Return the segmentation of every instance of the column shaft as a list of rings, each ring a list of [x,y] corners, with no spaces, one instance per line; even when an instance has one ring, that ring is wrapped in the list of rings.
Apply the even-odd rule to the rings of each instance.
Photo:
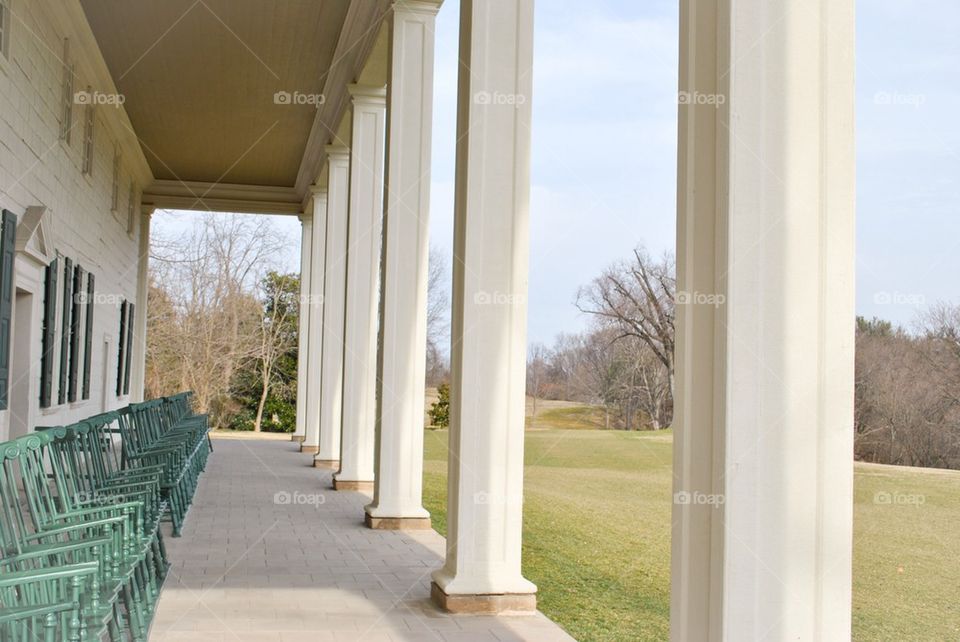
[[[851,591],[854,299],[854,0],[805,3],[802,11],[789,0],[681,1],[681,37],[678,180],[678,290],[689,295],[677,310],[677,335],[672,562],[671,631],[672,640],[849,640],[851,628]]]
[[[326,225],[328,201],[326,189],[314,187],[311,189],[312,199],[312,223],[310,227],[310,247],[311,255],[309,266],[310,271],[308,296],[301,309],[309,309],[310,321],[307,342],[307,385],[305,403],[305,438],[301,448],[302,453],[318,454],[320,446],[320,411],[322,399],[320,380],[322,357],[322,333],[323,329],[322,316],[324,284],[323,272],[326,246]]]
[[[374,478],[374,455],[376,395],[377,339],[379,273],[383,206],[383,179],[385,124],[385,91],[383,87],[352,85],[352,122],[349,193],[346,314],[344,327],[343,404],[340,469],[333,479],[336,489],[372,489]]]
[[[298,334],[298,347],[296,409],[296,428],[291,440],[302,442],[305,437],[306,415],[306,399],[308,387],[308,351],[310,306],[308,302],[310,293],[310,276],[312,215],[306,213],[300,217],[301,225],[300,297]]]
[[[389,18],[390,41],[388,63],[386,179],[382,261],[382,292],[377,377],[377,412],[375,466],[376,480],[373,503],[366,509],[368,525],[377,528],[430,528],[429,515],[422,506],[422,485],[429,236],[430,163],[433,89],[434,25],[439,3],[396,4]]]
[[[521,576],[521,549],[529,220],[531,81],[533,26],[533,3],[528,0],[501,0],[494,2],[463,0],[461,8],[454,247],[451,408],[447,550],[445,567],[434,574],[433,597],[438,603],[452,611],[533,610],[536,587]]]
[[[151,219],[155,208],[151,206],[141,206],[139,236],[137,286],[136,299],[136,310],[133,330],[134,334],[134,351],[132,357],[132,377],[130,397],[131,401],[142,401],[144,397],[147,342],[147,316],[149,285],[149,264]]]
[[[344,324],[346,301],[347,230],[349,183],[349,149],[341,146],[327,146],[327,198],[324,267],[323,274],[322,337],[320,341],[322,347],[320,388],[321,392],[319,451],[314,462],[316,466],[337,467],[340,457],[343,381],[344,339]]]

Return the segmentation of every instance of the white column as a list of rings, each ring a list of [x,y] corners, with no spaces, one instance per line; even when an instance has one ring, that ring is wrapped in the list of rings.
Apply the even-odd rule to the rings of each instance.
[[[521,576],[521,526],[522,518],[528,255],[533,18],[533,3],[529,0],[499,0],[495,2],[463,0],[461,7],[454,248],[450,454],[448,490],[448,535],[445,567],[433,575],[433,597],[441,606],[453,611],[492,612],[535,609],[535,586]]]
[[[308,347],[306,368],[307,386],[305,400],[305,438],[301,446],[301,452],[317,455],[320,448],[320,416],[322,399],[320,377],[322,358],[322,310],[324,278],[323,271],[326,245],[327,189],[314,186],[311,189],[311,211],[312,224],[310,228],[310,274],[308,295],[301,309],[310,308],[310,322],[307,340]]]
[[[310,304],[310,276],[312,212],[307,211],[300,216],[301,226],[300,298],[298,337],[298,358],[297,381],[296,428],[291,440],[302,442],[305,437],[306,415],[306,399],[308,387],[308,348]]]
[[[337,467],[340,456],[343,379],[344,337],[344,326],[346,291],[347,233],[349,182],[349,150],[344,146],[327,146],[327,198],[324,267],[322,275],[324,295],[322,309],[321,367],[320,388],[321,392],[319,450],[314,461],[314,466]]]
[[[842,640],[851,638],[854,290],[854,0],[794,3],[790,0],[681,1],[681,29],[678,221],[678,288],[690,303],[678,306],[671,619],[672,640]]]
[[[349,194],[346,315],[344,326],[343,399],[340,469],[334,476],[334,489],[372,490],[374,478],[374,456],[379,272],[383,207],[383,182],[385,131],[385,88],[351,84],[349,88],[352,98],[352,121]]]
[[[373,502],[366,509],[366,523],[373,528],[431,528],[429,515],[422,505],[422,492],[427,294],[429,243],[428,239],[435,18],[441,2],[396,3],[389,18],[390,41],[388,64],[386,181],[383,237],[380,336],[377,376],[377,412],[375,462],[376,481]]]
[[[133,329],[134,333],[133,350],[131,361],[132,365],[130,401],[142,401],[145,393],[145,374],[148,296],[149,288],[149,271],[150,231],[152,215],[155,210],[153,205],[141,205],[139,235],[137,285],[136,298],[136,309]]]

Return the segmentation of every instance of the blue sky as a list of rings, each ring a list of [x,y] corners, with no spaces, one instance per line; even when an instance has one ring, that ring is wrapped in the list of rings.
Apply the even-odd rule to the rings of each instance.
[[[529,323],[530,340],[550,342],[558,332],[581,329],[586,322],[573,305],[576,290],[612,262],[626,256],[641,242],[655,254],[675,247],[676,111],[678,29],[676,1],[594,1],[585,12],[583,3],[541,0],[536,5]],[[886,318],[909,326],[926,306],[940,299],[960,303],[960,118],[960,45],[956,25],[960,23],[960,3],[943,0],[870,0],[858,3],[857,68],[858,204],[857,313]],[[452,244],[458,1],[447,0],[438,16],[431,241],[449,254]],[[298,240],[298,222],[288,218],[281,223]],[[159,217],[157,228],[170,230],[175,224]],[[291,252],[290,269],[296,269],[295,252]]]

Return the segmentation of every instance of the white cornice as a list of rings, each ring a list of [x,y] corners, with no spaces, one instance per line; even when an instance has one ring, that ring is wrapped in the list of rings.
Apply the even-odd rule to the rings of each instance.
[[[300,214],[302,210],[301,199],[293,188],[284,187],[224,184],[168,180],[158,180],[142,193],[142,204],[160,209],[188,209],[206,211],[276,214]]]
[[[327,73],[322,93],[326,97],[326,101],[317,112],[301,163],[295,187],[298,194],[306,198],[308,186],[317,180],[326,158],[325,146],[331,139],[349,104],[349,96],[345,86],[355,81],[363,67],[376,41],[380,26],[392,5],[391,0],[351,0],[334,56],[335,63]]]

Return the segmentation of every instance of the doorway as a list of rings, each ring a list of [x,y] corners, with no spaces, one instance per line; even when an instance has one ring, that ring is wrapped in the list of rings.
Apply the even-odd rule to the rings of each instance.
[[[33,344],[34,296],[31,292],[18,288],[15,293],[14,318],[12,333],[12,359],[11,366],[9,439],[15,438],[26,434],[30,431],[30,409],[33,398],[32,390],[33,378],[32,373],[40,371],[36,368],[31,368],[31,361]]]

